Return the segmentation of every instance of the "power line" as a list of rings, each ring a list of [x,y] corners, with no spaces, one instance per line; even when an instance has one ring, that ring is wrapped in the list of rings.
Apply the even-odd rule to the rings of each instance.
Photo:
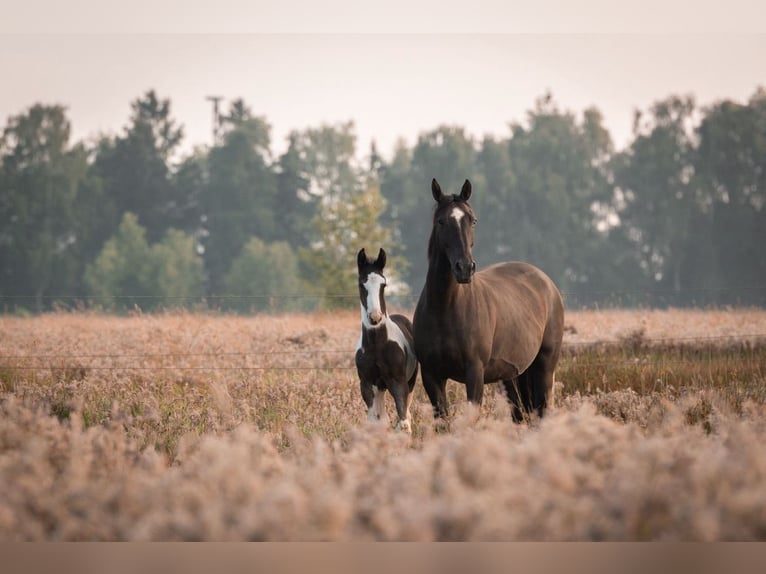
[[[213,145],[217,145],[220,143],[221,119],[219,108],[220,102],[223,100],[223,96],[207,96],[205,100],[211,101],[213,105],[213,121],[212,125]]]

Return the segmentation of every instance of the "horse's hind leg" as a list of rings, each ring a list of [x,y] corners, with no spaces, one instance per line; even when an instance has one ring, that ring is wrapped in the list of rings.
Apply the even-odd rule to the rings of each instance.
[[[558,349],[554,350],[541,349],[538,355],[528,370],[529,375],[530,397],[530,410],[536,410],[539,416],[543,416],[547,407],[553,405],[553,391],[554,373],[558,358]]]
[[[511,404],[512,415],[514,422],[519,423],[523,421],[525,416],[531,409],[531,404],[532,400],[530,390],[530,378],[528,372],[524,372],[515,379],[504,380],[503,382],[508,400]]]

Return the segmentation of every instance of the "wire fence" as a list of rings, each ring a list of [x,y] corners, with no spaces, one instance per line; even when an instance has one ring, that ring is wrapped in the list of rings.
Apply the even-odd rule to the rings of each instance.
[[[301,350],[280,350],[236,352],[203,352],[163,353],[92,353],[48,354],[6,354],[0,353],[0,359],[38,359],[79,358],[83,359],[102,358],[128,358],[149,359],[172,358],[211,357],[250,357],[280,355],[331,354],[353,354],[356,349],[303,349]],[[745,340],[761,342],[766,343],[766,332],[758,333],[700,336],[645,338],[640,339],[640,344],[653,345],[660,343],[667,343],[699,341]],[[614,339],[598,339],[564,342],[564,347],[576,346],[621,345],[632,343],[624,337]]]
[[[303,349],[294,349],[206,352],[134,353],[9,354],[0,352],[0,370],[11,371],[60,370],[78,368],[96,371],[257,371],[355,370],[351,362],[355,349]],[[119,301],[146,302],[158,300],[203,302],[211,308],[217,303],[231,301],[270,302],[271,310],[278,310],[281,302],[332,300],[354,302],[358,300],[358,294],[304,294],[255,295],[229,294],[202,296],[181,295],[175,296],[141,294],[100,296],[88,295],[16,295],[0,294],[0,310],[10,302],[37,300],[52,302],[71,302],[64,307],[97,306],[97,302]],[[737,293],[758,294],[766,307],[766,286],[746,286],[742,287],[688,288],[681,292],[668,289],[576,290],[561,292],[568,306],[577,298],[593,300],[630,301],[647,300],[653,297],[666,301],[673,297],[719,298],[722,293]],[[682,345],[693,342],[712,343],[730,340],[739,343],[766,346],[766,331],[758,333],[649,338],[642,335],[635,338],[596,339],[564,342],[564,355],[569,350],[591,347],[611,347],[637,350],[659,345]],[[270,357],[295,358],[304,357],[308,354],[323,356],[338,356],[335,364],[323,365],[254,365],[246,363],[257,361],[266,363]],[[183,359],[211,359],[239,360],[245,365],[185,365],[177,362]],[[413,308],[418,294],[387,296],[390,307]],[[636,364],[640,356],[604,361],[602,365]],[[688,359],[670,357],[663,363],[669,365],[688,363]],[[158,365],[142,364],[149,360],[160,361]],[[348,356],[349,364],[336,364]],[[588,365],[595,366],[600,364],[589,360]],[[177,364],[166,364],[175,359]],[[113,364],[127,361],[131,364]],[[94,364],[107,361],[112,364]]]
[[[306,293],[178,295],[151,294],[113,295],[74,294],[0,294],[0,311],[28,305],[35,302],[42,303],[44,308],[76,308],[144,307],[148,309],[168,307],[217,308],[234,307],[241,310],[253,309],[278,311],[285,310],[312,310],[327,302],[332,306],[351,304],[358,300],[358,293],[319,294]],[[665,307],[676,306],[746,305],[751,306],[766,306],[766,285],[747,286],[691,287],[680,289],[659,288],[613,289],[567,289],[560,291],[569,308],[587,308],[598,306],[610,308],[624,306],[632,307],[651,306]],[[414,293],[386,296],[389,304],[405,308],[413,308],[420,294]]]
[[[274,356],[285,357],[304,357],[308,355],[339,355],[347,357],[350,362],[355,353],[354,349],[304,349],[297,350],[279,350],[235,352],[129,353],[78,353],[56,354],[0,354],[0,370],[13,371],[57,370],[83,369],[97,371],[310,371],[356,370],[354,364],[340,365],[219,365],[191,366],[179,364],[165,365],[167,359],[218,358],[247,360]],[[603,366],[634,365],[651,360],[636,351],[646,351],[657,345],[680,344],[692,342],[712,343],[726,341],[751,344],[751,351],[761,344],[766,351],[766,332],[755,333],[700,336],[644,338],[635,341],[623,338],[564,342],[564,349],[582,347],[611,347],[633,352],[634,356],[600,361],[588,360],[580,363],[589,366]],[[677,365],[700,361],[678,357],[670,357],[661,359],[662,365]],[[131,364],[82,364],[88,361],[97,360],[120,361],[130,358]],[[140,364],[148,360],[159,360],[164,364],[154,365]],[[567,356],[565,352],[563,361],[577,360],[577,355]],[[637,342],[640,349],[635,349]]]
[[[167,371],[180,372],[227,372],[300,371],[357,371],[355,366],[322,365],[300,366],[139,366],[132,365],[128,366],[86,366],[78,365],[76,368],[86,371],[140,371],[162,372]],[[577,364],[583,367],[616,367],[627,366],[666,367],[699,364],[701,360],[695,359],[684,359],[676,358],[659,360],[653,362],[636,357],[631,359],[596,361],[589,361]],[[34,366],[24,365],[0,365],[0,370],[11,371],[42,371],[65,372],[74,368],[71,364],[65,364],[57,365],[47,364]],[[737,359],[737,365],[764,363],[764,358]],[[567,363],[565,359],[561,364]]]

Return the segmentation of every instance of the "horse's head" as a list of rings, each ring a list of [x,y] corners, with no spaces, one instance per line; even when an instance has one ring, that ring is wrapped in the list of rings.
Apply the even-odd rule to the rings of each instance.
[[[471,195],[471,182],[466,179],[459,195],[444,195],[437,181],[432,179],[432,194],[437,203],[435,210],[431,238],[429,242],[429,258],[444,254],[449,262],[450,268],[457,282],[469,284],[476,269],[476,263],[472,256],[472,249],[474,242],[474,227],[477,221],[472,209],[468,202]]]
[[[386,279],[383,273],[386,261],[386,252],[381,248],[376,260],[369,260],[363,248],[358,253],[357,259],[360,299],[361,303],[362,321],[365,327],[372,328],[379,326],[386,315],[384,292],[386,285]]]

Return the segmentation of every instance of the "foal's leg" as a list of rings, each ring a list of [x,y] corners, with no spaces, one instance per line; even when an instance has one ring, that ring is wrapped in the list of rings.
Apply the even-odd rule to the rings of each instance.
[[[434,418],[446,418],[448,415],[448,409],[446,391],[446,379],[440,379],[432,373],[421,368],[421,374],[424,387],[434,410]]]
[[[361,384],[361,390],[363,399],[368,408],[367,417],[369,422],[386,421],[385,400],[385,389],[363,381]]]
[[[369,420],[373,409],[375,394],[373,385],[367,381],[363,380],[360,380],[360,387],[362,398],[367,408],[368,414],[368,420]]]
[[[395,429],[410,433],[411,431],[411,423],[409,409],[411,398],[408,385],[403,382],[398,382],[390,385],[389,388],[393,396],[396,408],[398,419]]]

